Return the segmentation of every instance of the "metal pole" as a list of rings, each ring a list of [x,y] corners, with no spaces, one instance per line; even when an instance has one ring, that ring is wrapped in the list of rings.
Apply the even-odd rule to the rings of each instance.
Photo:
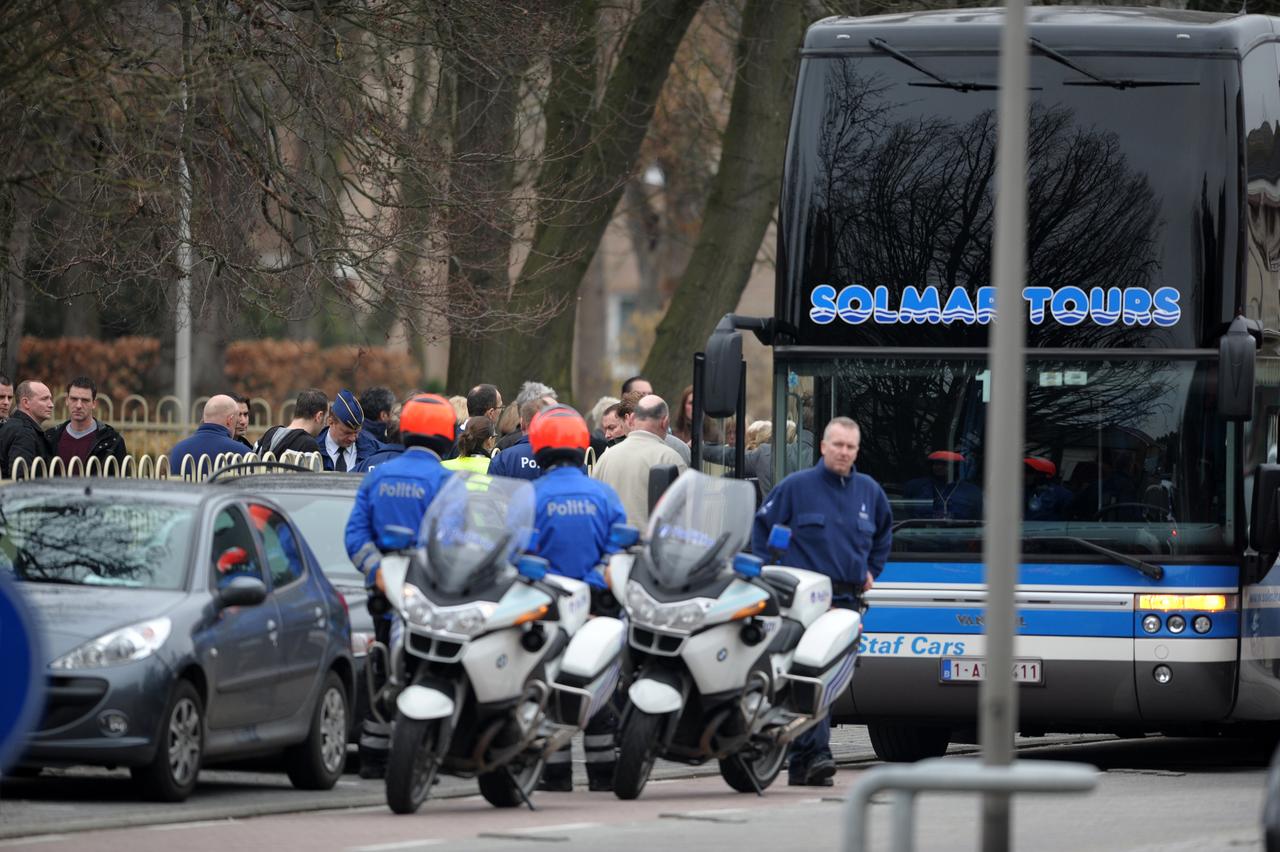
[[[1014,596],[1021,547],[1022,491],[1022,463],[1024,436],[1025,307],[1021,293],[1025,272],[1028,49],[1025,0],[1007,0],[1001,47],[993,282],[996,288],[997,314],[990,341],[991,398],[986,421],[984,562],[986,566],[987,603],[985,616],[987,673],[980,692],[980,735],[984,765],[1005,766],[1014,761],[1013,739],[1017,717],[1017,695],[1013,677]],[[1008,793],[986,793],[983,798],[982,841],[983,852],[1005,852],[1011,846],[1010,799]]]
[[[705,386],[705,364],[706,358],[704,353],[698,352],[694,356],[692,401],[693,405],[691,429],[691,469],[701,472],[702,464],[702,428],[705,406],[704,402]]]

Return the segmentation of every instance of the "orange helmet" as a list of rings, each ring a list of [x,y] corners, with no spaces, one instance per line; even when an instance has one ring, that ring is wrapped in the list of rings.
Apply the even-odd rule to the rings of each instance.
[[[535,454],[545,449],[565,449],[585,451],[590,442],[589,430],[583,417],[571,408],[563,405],[556,405],[543,410],[534,416],[529,428],[529,440]]]
[[[406,439],[412,436],[423,438],[442,438],[451,443],[455,439],[456,414],[451,404],[444,398],[435,394],[423,394],[412,398],[403,405],[400,416],[400,431]]]

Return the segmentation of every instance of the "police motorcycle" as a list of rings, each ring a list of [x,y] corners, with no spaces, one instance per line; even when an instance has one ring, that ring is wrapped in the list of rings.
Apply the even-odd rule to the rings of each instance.
[[[790,742],[820,721],[852,678],[861,628],[860,612],[831,608],[831,579],[815,572],[780,566],[764,567],[760,558],[741,552],[749,544],[755,506],[754,487],[746,481],[714,478],[691,470],[680,476],[656,505],[643,544],[633,528],[615,527],[616,542],[630,547],[612,557],[607,570],[612,592],[626,609],[633,672],[620,725],[615,794],[624,800],[638,798],[658,757],[693,764],[718,759],[721,776],[736,791],[762,793],[780,773]],[[791,533],[779,525],[770,537],[770,549],[779,556],[785,550]]]
[[[482,796],[497,808],[528,804],[547,757],[568,741],[613,694],[619,675],[626,631],[616,618],[588,618],[590,591],[586,583],[546,573],[546,560],[517,554],[528,544],[534,518],[534,490],[528,481],[460,473],[452,476],[425,512],[419,548],[386,556],[381,563],[388,600],[400,618],[387,653],[387,680],[372,691],[373,706],[394,720],[386,778],[387,803],[395,813],[413,813],[425,801],[439,773],[477,778]]]

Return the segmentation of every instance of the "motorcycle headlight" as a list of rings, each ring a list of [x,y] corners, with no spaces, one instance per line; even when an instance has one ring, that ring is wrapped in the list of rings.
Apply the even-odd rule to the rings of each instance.
[[[472,636],[482,630],[493,605],[476,604],[451,610],[437,610],[435,622],[433,628],[461,636]]]
[[[58,670],[72,670],[100,668],[143,659],[157,651],[168,638],[172,626],[169,618],[163,617],[130,625],[103,635],[83,644],[52,662],[50,668]]]
[[[670,604],[664,604],[653,600],[637,583],[628,582],[626,608],[634,622],[652,627],[687,631],[691,631],[704,624],[706,612],[703,606],[696,600]]]
[[[671,623],[672,627],[683,630],[692,630],[701,626],[705,619],[705,609],[696,602],[690,602],[673,608]]]
[[[402,599],[406,618],[411,623],[426,627],[433,626],[434,607],[419,588],[412,584],[407,583],[404,587]]]

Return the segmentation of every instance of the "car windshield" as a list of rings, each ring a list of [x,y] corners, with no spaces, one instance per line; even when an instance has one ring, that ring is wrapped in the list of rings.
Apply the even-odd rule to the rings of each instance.
[[[283,507],[296,525],[318,560],[322,570],[331,582],[349,581],[358,585],[363,583],[363,579],[355,569],[346,552],[344,534],[354,501],[354,492],[348,495],[312,494],[293,491],[270,492],[270,497]]]
[[[680,476],[661,498],[655,508],[648,527],[648,542],[653,577],[661,585],[670,589],[684,588],[703,581],[721,570],[727,559],[748,546],[755,507],[755,490],[753,485],[741,480],[719,478],[689,470]]]
[[[190,543],[195,530],[193,508],[125,499],[113,495],[110,499],[49,497],[7,499],[0,504],[0,569],[11,571],[17,579],[30,582],[177,590],[185,587],[188,571]]]
[[[422,577],[430,587],[449,594],[459,594],[480,589],[490,583],[509,567],[513,553],[526,547],[533,531],[534,511],[534,489],[528,481],[475,473],[458,472],[450,477],[433,500],[423,519],[420,540],[425,544],[426,558],[421,567]]]
[[[1236,486],[1228,463],[1229,431],[1217,415],[1209,362],[1152,359],[1033,359],[1026,367],[1026,429],[1023,464],[1024,551],[1029,554],[1093,554],[1085,547],[1065,539],[1074,536],[1131,555],[1202,556],[1229,552],[1232,524],[1228,496]],[[798,422],[823,424],[838,413],[853,416],[862,426],[857,469],[876,478],[889,496],[895,524],[893,551],[898,554],[981,554],[984,496],[985,419],[990,390],[990,370],[982,359],[903,358],[838,360],[809,366],[791,365],[789,415]],[[789,471],[813,464],[819,456],[820,433],[793,442],[782,456]]]

